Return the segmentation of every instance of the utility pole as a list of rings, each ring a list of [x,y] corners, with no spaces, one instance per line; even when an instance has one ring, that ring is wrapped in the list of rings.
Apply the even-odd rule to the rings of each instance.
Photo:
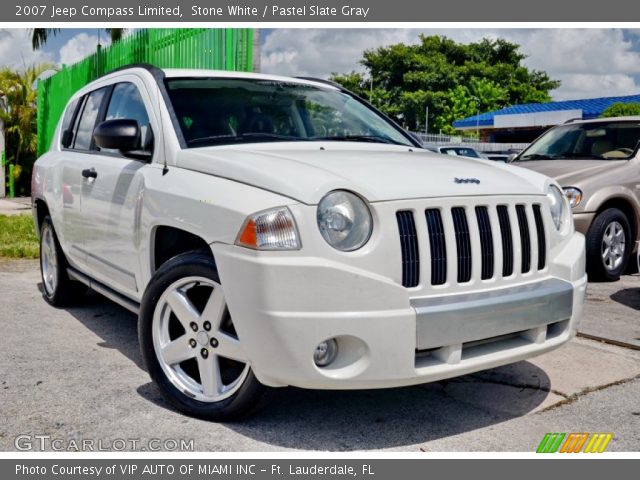
[[[480,101],[478,97],[474,96],[472,97],[476,104],[476,134],[477,140],[478,142],[480,138],[479,133],[479,116],[480,114],[479,110],[480,106]]]
[[[428,128],[429,118],[428,120],[429,112],[429,108],[427,104],[426,108],[425,117],[425,136],[429,135],[428,134]]]

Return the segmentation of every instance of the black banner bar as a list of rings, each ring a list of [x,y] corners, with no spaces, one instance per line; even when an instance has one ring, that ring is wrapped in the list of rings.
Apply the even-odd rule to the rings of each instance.
[[[520,1],[508,0],[460,0],[453,2],[420,2],[413,0],[328,0],[306,1],[280,0],[226,0],[213,2],[206,0],[169,0],[93,2],[80,0],[58,0],[54,2],[26,0],[16,0],[0,3],[0,21],[29,23],[40,22],[116,22],[120,23],[167,22],[346,22],[354,23],[369,22],[627,22],[637,20],[638,6],[627,0],[610,0],[606,2],[587,0],[578,3],[569,1],[560,2],[553,0]]]
[[[378,480],[423,480],[431,478],[479,478],[531,480],[539,480],[549,478],[579,478],[583,480],[607,478],[613,474],[618,478],[635,478],[640,464],[638,460],[587,459],[574,457],[551,460],[542,457],[538,459],[513,459],[501,460],[479,459],[343,459],[309,459],[297,460],[275,459],[196,459],[174,460],[155,459],[133,460],[120,459],[36,460],[0,460],[0,477],[4,480],[62,479],[69,480],[134,480],[146,478],[178,479],[183,480],[215,478],[233,480],[252,478],[257,480],[329,478],[333,480],[361,479]]]

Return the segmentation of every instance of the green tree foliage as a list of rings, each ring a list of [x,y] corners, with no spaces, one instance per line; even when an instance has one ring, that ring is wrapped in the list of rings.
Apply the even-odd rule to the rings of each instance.
[[[37,146],[37,79],[43,72],[56,68],[50,63],[40,63],[18,71],[6,67],[0,70],[0,120],[4,126],[5,142],[5,153],[7,164],[14,164],[14,175],[16,182],[16,191],[21,194],[29,194],[29,189],[31,168],[36,158]]]
[[[640,103],[625,103],[619,102],[613,104],[603,111],[601,117],[608,117],[631,116],[640,116]]]
[[[546,102],[551,100],[549,92],[559,86],[560,82],[550,78],[546,72],[532,70],[521,64],[526,56],[519,51],[519,45],[500,39],[485,39],[471,44],[461,44],[442,36],[422,36],[416,45],[398,44],[365,51],[360,62],[369,73],[369,77],[357,72],[331,75],[331,79],[369,100],[377,107],[411,129],[424,129],[426,107],[429,108],[430,131],[441,130],[446,133],[453,132],[452,122],[461,118],[519,103]]]

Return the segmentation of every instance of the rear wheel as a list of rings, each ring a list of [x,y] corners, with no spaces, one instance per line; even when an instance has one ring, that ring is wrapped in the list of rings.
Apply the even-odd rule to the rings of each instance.
[[[211,257],[202,253],[192,252],[176,256],[161,267],[152,279],[144,296],[139,321],[139,336],[143,356],[151,377],[158,385],[162,393],[177,409],[190,415],[218,421],[235,419],[246,415],[256,408],[265,389],[253,375],[249,361],[236,332],[226,304],[224,292]]]
[[[600,213],[594,220],[587,234],[587,270],[590,280],[603,281],[617,281],[627,267],[632,247],[631,230],[629,222],[626,216],[621,210],[614,208],[609,208]]]
[[[41,224],[40,235],[40,265],[44,299],[50,304],[57,307],[64,307],[69,305],[86,291],[83,286],[69,279],[67,272],[67,262],[56,235],[51,218],[47,215],[43,220]]]

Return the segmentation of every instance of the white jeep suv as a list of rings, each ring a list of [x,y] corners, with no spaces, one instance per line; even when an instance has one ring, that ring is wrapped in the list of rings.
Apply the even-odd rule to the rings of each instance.
[[[187,414],[218,420],[236,418],[251,411],[267,387],[293,386],[316,389],[384,388],[435,381],[525,359],[560,346],[575,334],[582,312],[586,284],[584,237],[574,231],[570,209],[557,183],[537,173],[484,160],[445,157],[422,150],[406,132],[361,99],[335,85],[318,80],[215,71],[167,70],[138,66],[112,72],[85,87],[70,100],[48,152],[36,162],[33,177],[33,208],[40,239],[44,298],[55,307],[70,304],[83,283],[139,315],[139,341],[148,371],[168,400]]]

